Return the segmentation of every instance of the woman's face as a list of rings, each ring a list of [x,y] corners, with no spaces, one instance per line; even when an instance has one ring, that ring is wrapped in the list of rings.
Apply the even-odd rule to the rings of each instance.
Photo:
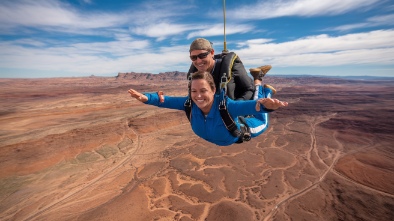
[[[214,95],[215,93],[211,88],[207,81],[203,79],[195,79],[197,80],[192,80],[191,85],[191,97],[194,103],[201,109],[204,114],[208,114],[212,106],[214,99]]]
[[[190,54],[191,57],[200,55],[203,58],[197,57],[196,57],[197,59],[193,61],[192,60],[193,65],[197,68],[197,70],[201,72],[206,71],[211,71],[214,65],[214,61],[213,58],[214,54],[214,50],[213,49],[209,52],[205,50],[193,50]]]

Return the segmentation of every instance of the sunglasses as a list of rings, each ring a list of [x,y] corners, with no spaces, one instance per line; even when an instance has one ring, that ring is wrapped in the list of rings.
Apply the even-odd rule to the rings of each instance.
[[[203,59],[207,57],[210,52],[209,50],[208,52],[197,54],[199,55],[191,55],[190,58],[192,61],[196,61],[197,59],[198,58]]]

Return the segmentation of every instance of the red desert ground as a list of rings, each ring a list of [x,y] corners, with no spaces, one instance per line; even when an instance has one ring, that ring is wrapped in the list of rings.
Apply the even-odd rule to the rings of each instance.
[[[206,220],[210,221],[253,220],[314,220],[365,220],[394,221],[394,80],[356,80],[316,77],[283,77],[267,76],[263,81],[276,87],[278,99],[290,102],[289,106],[271,113],[271,126],[264,134],[246,143],[223,147],[211,144],[194,135],[183,111],[161,109],[143,104],[131,98],[127,92],[130,87],[145,92],[163,91],[168,95],[186,95],[187,85],[185,73],[169,72],[156,75],[150,74],[126,73],[113,77],[26,79],[0,79],[0,220],[121,220],[134,221],[157,220]]]

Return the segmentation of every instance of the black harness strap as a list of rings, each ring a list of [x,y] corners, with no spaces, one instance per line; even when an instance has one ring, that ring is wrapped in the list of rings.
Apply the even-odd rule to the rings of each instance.
[[[216,73],[220,73],[221,68],[222,64],[222,58],[216,58],[215,61],[216,62],[215,65],[214,70],[212,70],[212,76],[213,76],[216,88],[216,93],[219,94],[220,94],[221,90],[220,92],[222,77],[222,75],[220,74],[214,74]],[[227,73],[226,75],[226,81],[227,79]]]
[[[219,105],[219,109],[222,120],[226,127],[229,132],[235,137],[241,138],[242,132],[237,128],[236,124],[228,112],[226,105],[226,98],[222,99]]]
[[[191,113],[191,105],[192,107],[191,93],[190,89],[189,89],[188,94],[188,99],[185,101],[184,105],[184,109],[187,117],[190,123]],[[188,85],[189,83],[188,88],[189,88],[190,88],[191,80],[191,75],[192,74],[188,75]]]
[[[190,122],[191,119],[191,110],[192,100],[190,99],[190,95],[186,101],[185,101],[184,105],[184,109],[187,117]]]

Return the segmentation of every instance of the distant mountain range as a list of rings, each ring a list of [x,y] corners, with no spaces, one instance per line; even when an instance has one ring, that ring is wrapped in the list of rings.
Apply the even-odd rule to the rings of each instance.
[[[120,79],[129,80],[152,80],[169,81],[180,80],[184,80],[188,79],[186,77],[187,73],[185,72],[181,72],[176,71],[172,72],[166,72],[157,74],[145,73],[138,73],[132,72],[124,73],[120,73],[119,72],[115,79],[122,80]]]
[[[138,73],[134,72],[118,73],[115,79],[123,79],[128,80],[132,79],[137,80],[158,80],[163,81],[182,80],[186,80],[187,72],[172,71],[174,72],[166,72],[157,74],[147,73]],[[368,76],[333,76],[313,75],[272,75],[268,77],[289,78],[327,78],[334,79],[357,80],[366,80],[370,81],[379,80],[394,80],[394,77],[390,77]]]
[[[277,77],[292,78],[311,77],[330,78],[336,78],[352,80],[394,80],[394,76],[392,77],[371,76],[335,76],[317,75],[274,75]]]

